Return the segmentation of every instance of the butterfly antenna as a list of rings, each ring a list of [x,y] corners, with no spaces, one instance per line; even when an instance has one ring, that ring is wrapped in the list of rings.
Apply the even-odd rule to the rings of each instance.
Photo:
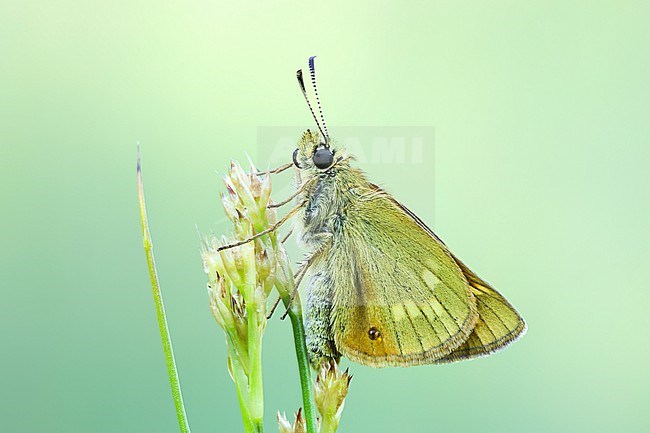
[[[316,83],[316,79],[315,66],[314,60],[316,56],[311,56],[309,59],[309,64],[311,80],[315,95],[320,116],[321,122],[324,132],[326,144],[329,144],[329,136],[325,121],[321,104],[319,97]]]
[[[328,137],[323,130],[315,113],[307,95],[303,77],[303,73],[301,69],[296,72],[296,73],[300,88],[307,103],[313,118],[314,119],[319,130],[323,136]]]

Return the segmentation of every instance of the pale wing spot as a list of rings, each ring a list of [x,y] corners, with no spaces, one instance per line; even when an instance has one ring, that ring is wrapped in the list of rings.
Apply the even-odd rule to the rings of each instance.
[[[415,329],[423,352],[427,352],[439,344],[440,344],[440,339],[438,338],[434,328],[429,321],[418,304],[412,300],[407,300],[404,304],[407,313],[411,320],[411,323]]]
[[[436,315],[430,305],[422,305],[421,309],[424,314],[425,315],[437,338],[439,340],[437,344],[439,344],[443,341],[447,339],[451,335],[444,325],[440,320],[438,315]]]
[[[419,307],[416,305],[414,301],[410,300],[409,300],[404,303],[406,310],[411,318],[416,318],[417,316],[421,316],[421,312]]]
[[[429,299],[429,303],[437,315],[438,318],[445,328],[450,336],[456,334],[459,330],[458,324],[453,317],[445,307],[435,296]]]
[[[447,314],[443,307],[440,303],[437,298],[433,297],[429,299],[429,305],[431,306],[437,317],[440,317]]]
[[[403,305],[401,304],[397,304],[392,307],[392,313],[395,321],[400,321],[405,319],[406,317],[406,312]]]
[[[431,290],[434,290],[436,285],[439,281],[439,279],[428,269],[423,272],[422,277],[424,281]]]
[[[436,322],[437,318],[434,312],[430,306],[428,305],[422,305],[421,309],[424,314],[431,323],[433,327],[433,323]]]

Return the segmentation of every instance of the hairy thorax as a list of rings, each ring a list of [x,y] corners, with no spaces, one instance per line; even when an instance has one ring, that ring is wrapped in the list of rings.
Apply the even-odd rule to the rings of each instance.
[[[365,184],[365,180],[360,172],[345,163],[326,172],[310,173],[308,175],[316,178],[306,190],[298,199],[306,202],[299,225],[299,239],[310,250],[318,250],[326,240],[335,238],[345,230],[345,222],[361,186],[358,182]],[[298,176],[296,180],[300,183],[310,178],[302,179]],[[354,177],[356,185],[351,182]]]

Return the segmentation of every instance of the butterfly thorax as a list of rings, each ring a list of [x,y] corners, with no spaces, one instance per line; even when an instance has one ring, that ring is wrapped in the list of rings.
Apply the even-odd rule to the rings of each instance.
[[[313,179],[303,193],[297,199],[305,202],[300,225],[301,233],[300,240],[311,249],[317,249],[329,235],[338,235],[345,230],[346,222],[360,195],[371,187],[362,171],[349,165],[349,158],[340,162],[327,171],[303,171],[297,174],[296,179],[298,184]],[[339,236],[331,236],[332,240],[336,240]]]
[[[337,237],[333,235],[345,230],[345,222],[350,216],[351,209],[354,205],[356,196],[362,191],[368,189],[370,185],[362,171],[349,165],[353,158],[338,146],[330,145],[330,140],[321,136],[318,132],[307,130],[299,140],[294,159],[296,166],[296,188],[306,185],[302,193],[297,196],[297,203],[304,203],[300,220],[298,225],[300,241],[307,246],[309,250],[314,251],[323,246],[323,242],[330,238],[334,242]],[[324,168],[318,168],[314,162],[314,155],[317,150],[326,147],[330,150],[334,160],[331,166]]]

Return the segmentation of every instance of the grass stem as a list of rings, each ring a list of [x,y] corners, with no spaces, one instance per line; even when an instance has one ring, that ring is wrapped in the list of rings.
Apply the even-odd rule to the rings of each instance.
[[[137,177],[140,218],[143,235],[143,243],[146,256],[156,312],[169,379],[174,403],[181,433],[190,433],[190,429],[185,411],[177,369],[173,352],[172,344],[167,323],[162,294],[160,287],[155,264],[152,242],[148,224],[142,178],[140,158],[138,144],[137,169]]]

